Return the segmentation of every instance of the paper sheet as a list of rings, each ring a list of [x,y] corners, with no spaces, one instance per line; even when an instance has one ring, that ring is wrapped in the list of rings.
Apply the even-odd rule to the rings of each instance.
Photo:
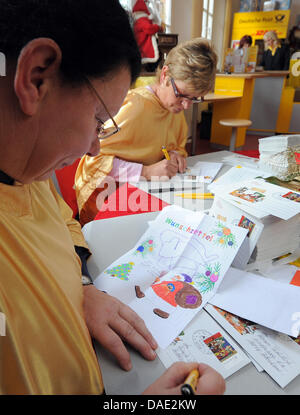
[[[233,226],[229,228],[217,220],[199,212],[193,212],[174,205],[165,208],[150,225],[146,232],[132,249],[112,264],[98,276],[94,282],[97,287],[115,296],[135,310],[144,320],[148,328],[162,348],[167,347],[172,341],[185,327],[213,295],[234,258],[247,233],[246,229]]]
[[[256,217],[248,214],[239,208],[224,200],[216,196],[209,213],[211,216],[215,217],[223,222],[228,224],[228,226],[234,225],[243,227],[249,231],[240,249],[233,262],[233,266],[240,269],[244,269],[251,256],[252,253],[263,230],[264,226]]]
[[[286,220],[300,213],[300,194],[282,187],[271,184],[266,182],[262,179],[255,179],[253,180],[236,183],[222,187],[218,187],[216,194],[222,194],[222,198],[229,201],[238,201],[242,206],[255,207],[255,209],[265,213],[273,215]]]
[[[258,169],[262,169],[259,165],[259,159],[258,159],[235,153],[230,155],[223,157],[223,162],[227,164],[234,165],[234,166],[238,164],[246,168]]]
[[[252,356],[279,385],[283,388],[300,374],[300,337],[296,341],[289,337],[240,318],[235,315],[214,307],[209,304],[204,308],[240,345],[247,352]]]
[[[193,166],[188,166],[185,173],[178,173],[168,181],[163,181],[159,182],[160,188],[171,188],[178,189],[187,190],[193,185],[198,187],[202,184],[207,183],[211,183],[218,173],[224,163],[210,162],[198,162]]]
[[[260,176],[263,177],[269,177],[269,172],[268,174],[262,171],[255,169],[244,167],[240,165],[236,165],[228,170],[228,171],[208,185],[208,189],[212,191],[216,190],[218,187],[222,187],[227,185],[231,185],[231,184],[254,179]]]
[[[225,277],[219,287],[218,291],[209,302],[214,305],[236,315],[269,328],[291,336],[296,337],[300,334],[300,287],[280,282],[270,279],[252,273],[230,268],[227,272]]]
[[[225,379],[250,362],[248,357],[222,327],[216,323],[214,319],[204,310],[201,310],[188,326],[184,329],[168,347],[164,350],[159,349],[157,353],[160,359],[167,369],[174,363],[178,361],[189,362],[199,362],[208,364],[220,373]]]

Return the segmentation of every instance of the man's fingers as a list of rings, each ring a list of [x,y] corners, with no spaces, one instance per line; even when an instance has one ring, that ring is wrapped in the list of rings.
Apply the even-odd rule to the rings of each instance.
[[[123,343],[118,334],[114,330],[107,326],[103,330],[103,326],[101,332],[102,333],[98,333],[97,338],[101,345],[108,350],[111,354],[115,356],[121,367],[125,370],[130,370],[132,366],[129,353]]]
[[[156,354],[153,349],[157,348],[157,344],[153,337],[147,329],[143,321],[137,321],[138,319],[129,322],[127,318],[123,319],[119,319],[114,321],[111,327],[128,343],[142,354],[145,358],[149,360],[153,360],[156,358]]]
[[[130,307],[126,306],[127,307],[122,307],[120,310],[120,316],[123,318],[131,325],[136,329],[138,333],[142,335],[145,339],[151,346],[154,350],[155,349],[159,346],[158,345],[156,341],[150,332],[147,328],[143,319],[136,314]]]

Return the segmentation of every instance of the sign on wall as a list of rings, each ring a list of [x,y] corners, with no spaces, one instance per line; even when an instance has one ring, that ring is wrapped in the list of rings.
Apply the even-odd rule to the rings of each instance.
[[[266,32],[271,30],[276,32],[278,37],[282,39],[286,38],[287,36],[288,27],[290,14],[290,10],[274,10],[276,11],[262,12],[236,13],[235,12],[234,16],[232,36],[232,41],[240,40],[244,35],[248,35],[252,36],[254,42],[257,39],[263,39],[263,37]]]

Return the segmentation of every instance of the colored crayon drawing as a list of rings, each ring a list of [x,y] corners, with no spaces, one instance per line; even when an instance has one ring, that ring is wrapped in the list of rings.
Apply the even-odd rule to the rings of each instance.
[[[155,245],[153,239],[151,238],[149,239],[148,239],[140,245],[137,248],[134,253],[134,255],[138,255],[139,254],[143,257],[144,257],[148,254],[153,252],[154,250]]]
[[[132,269],[134,264],[133,262],[129,262],[129,263],[122,264],[106,270],[105,273],[106,273],[113,277],[116,277],[121,280],[126,280],[126,282],[129,278],[128,277]]]
[[[217,229],[211,232],[217,236],[217,239],[215,239],[215,244],[217,244],[225,248],[228,247],[235,247],[236,245],[236,239],[234,234],[232,233],[230,228],[226,227],[223,223],[219,222],[217,225]]]
[[[215,284],[218,280],[220,275],[221,265],[220,263],[216,263],[213,265],[208,265],[205,272],[197,275],[194,279],[195,283],[195,285],[199,290],[202,294],[208,293],[209,291],[213,290]]]
[[[158,284],[154,284],[151,286],[156,295],[171,305],[175,307],[178,305],[183,308],[196,308],[200,306],[202,302],[202,298],[200,293],[190,284],[183,281],[164,281]]]

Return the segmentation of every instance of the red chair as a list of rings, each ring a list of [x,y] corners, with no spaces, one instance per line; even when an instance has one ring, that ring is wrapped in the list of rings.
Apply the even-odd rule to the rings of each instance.
[[[138,187],[133,186],[128,183],[125,183],[116,189],[117,190],[108,197],[107,204],[106,202],[93,220],[105,219],[114,217],[158,211],[162,210],[168,203],[137,188]]]
[[[138,189],[137,188],[126,183],[118,188],[115,193],[109,196],[109,199],[105,210],[100,210],[94,220],[104,219],[119,216],[142,213],[161,210],[168,204],[157,198]],[[80,159],[77,159],[72,165],[56,171],[55,172],[60,191],[66,203],[70,206],[73,211],[73,218],[78,214],[78,209],[75,190],[74,189],[74,178]],[[135,191],[135,196],[139,196],[144,202],[139,204],[138,208],[135,211],[136,205],[132,210],[132,206],[128,206],[128,202]],[[236,151],[236,153],[259,159],[259,154],[258,150],[249,150],[247,151]],[[124,196],[126,194],[126,205],[124,208]],[[111,205],[116,203],[116,209]]]
[[[236,153],[250,157],[257,158],[259,158],[259,151],[257,150],[246,150],[244,151],[235,151],[235,153]]]

